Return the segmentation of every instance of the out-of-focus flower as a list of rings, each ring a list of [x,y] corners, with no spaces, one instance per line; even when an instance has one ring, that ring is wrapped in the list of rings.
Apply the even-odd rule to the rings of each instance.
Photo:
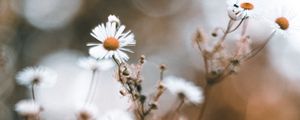
[[[163,84],[172,94],[176,95],[180,98],[183,98],[188,100],[189,102],[194,103],[198,103],[198,104],[202,102],[204,97],[203,98],[203,94],[202,90],[191,82],[184,80],[184,79],[173,76],[169,76],[164,79]]]
[[[231,19],[235,21],[240,20],[245,17],[246,13],[242,11],[244,10],[237,5],[235,4],[233,5],[228,6],[227,10],[228,14],[228,15],[230,18]]]
[[[111,60],[97,60],[94,58],[90,57],[87,57],[79,59],[78,64],[81,67],[85,69],[94,71],[95,70],[104,70],[102,71],[108,70],[114,66],[114,62]]]
[[[103,58],[108,59],[114,57],[121,62],[127,61],[129,58],[127,54],[123,51],[131,52],[133,52],[129,49],[123,47],[130,46],[132,46],[136,44],[136,42],[134,38],[134,34],[129,31],[125,33],[123,33],[125,29],[125,28],[124,24],[119,27],[116,26],[116,22],[106,22],[106,25],[102,24],[93,29],[91,35],[101,42],[99,44],[95,43],[87,44],[89,46],[94,46],[89,49],[89,54],[94,57],[98,59],[102,59]]]
[[[257,3],[256,5],[256,0],[228,0],[227,2],[228,6],[227,10],[228,14],[231,19],[236,21],[237,20],[241,20],[242,18],[249,17],[253,16],[253,11],[256,7]]]
[[[114,111],[110,111],[106,113],[101,117],[100,118],[99,120],[135,120],[132,113],[122,110],[112,110]]]
[[[38,86],[46,87],[54,85],[56,81],[57,75],[56,73],[48,68],[44,67],[27,67],[18,73],[16,77],[18,84],[27,86],[31,86],[33,84],[40,85]]]
[[[18,102],[15,106],[15,111],[19,114],[23,116],[30,116],[39,114],[40,111],[41,113],[41,109],[42,110],[40,105],[39,105],[35,102],[32,100],[22,100]]]
[[[108,22],[112,22],[110,23],[116,22],[119,27],[121,24],[120,19],[114,15],[109,15],[108,18]]]
[[[79,110],[77,118],[78,116],[78,120],[96,120],[98,115],[98,109],[94,106],[96,105],[87,105],[79,109]]]
[[[281,35],[283,35],[285,39],[286,38],[289,37],[289,38],[293,37],[298,36],[298,34],[300,26],[300,20],[298,15],[294,13],[294,11],[288,8],[283,6],[279,6],[279,7],[274,8],[274,10],[269,10],[275,12],[271,12],[265,13],[264,19],[271,27],[274,30]]]

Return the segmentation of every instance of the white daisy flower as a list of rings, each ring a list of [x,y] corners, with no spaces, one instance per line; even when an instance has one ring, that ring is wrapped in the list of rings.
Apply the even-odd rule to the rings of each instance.
[[[240,20],[246,17],[253,17],[254,13],[253,15],[253,10],[256,9],[256,0],[228,0],[227,3],[228,4],[227,11],[230,18],[235,21]]]
[[[101,117],[100,118],[99,120],[135,120],[135,119],[132,113],[122,110],[112,110],[114,111],[110,111],[106,113]]]
[[[23,116],[31,115],[35,115],[39,114],[40,111],[41,113],[41,109],[42,110],[40,105],[39,105],[35,102],[32,100],[22,100],[18,102],[15,106],[15,111],[19,114]]]
[[[33,84],[35,84],[39,86],[46,87],[54,85],[55,81],[56,83],[57,74],[53,71],[48,68],[42,67],[28,67],[24,69],[17,74],[16,79],[18,84],[23,85],[30,87]]]
[[[300,23],[299,15],[297,15],[294,11],[289,8],[288,8],[283,5],[277,6],[280,6],[273,9],[275,10],[265,11],[264,21],[265,20],[271,28],[272,29],[278,34],[279,32],[279,35],[283,35],[284,38],[290,37],[294,37],[299,35],[299,31]],[[271,11],[273,12],[270,12]]]
[[[121,62],[127,61],[129,58],[127,54],[123,51],[132,52],[132,51],[124,47],[128,46],[132,46],[136,44],[136,42],[134,38],[134,34],[129,31],[125,33],[123,33],[125,29],[125,25],[120,25],[120,27],[116,27],[116,22],[107,22],[105,26],[103,23],[99,25],[93,29],[91,35],[101,42],[98,44],[86,44],[89,46],[94,46],[89,49],[89,54],[94,57],[98,59],[102,59],[103,58],[108,59],[114,57]]]
[[[184,80],[184,79],[173,76],[168,76],[163,80],[163,84],[172,94],[176,95],[181,98],[183,97],[189,101],[190,102],[195,104],[199,104],[199,103],[203,102],[203,97],[204,99],[203,93],[200,87],[198,87],[191,82]]]
[[[95,70],[101,70],[105,71],[111,69],[113,66],[114,68],[115,63],[111,60],[98,60],[94,58],[90,57],[87,57],[79,59],[78,64],[81,67],[85,69],[94,71]]]
[[[110,23],[116,22],[118,26],[121,25],[120,19],[114,15],[109,15],[108,18],[108,22],[112,22]]]
[[[78,114],[78,120],[96,120],[98,115],[98,109],[94,106],[96,105],[87,105],[83,107],[82,107],[77,111],[79,111]]]

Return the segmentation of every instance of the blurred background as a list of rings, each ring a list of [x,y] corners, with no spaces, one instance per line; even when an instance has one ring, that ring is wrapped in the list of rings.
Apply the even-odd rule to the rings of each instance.
[[[176,75],[193,81],[199,85],[203,85],[203,65],[202,60],[192,42],[194,35],[199,27],[208,34],[216,27],[225,27],[228,20],[226,9],[226,0],[0,0],[0,120],[18,120],[19,118],[14,110],[14,103],[29,96],[26,88],[15,84],[15,76],[16,72],[27,66],[40,65],[48,66],[56,70],[61,74],[56,87],[38,90],[38,100],[50,108],[43,113],[43,118],[47,120],[64,120],[73,119],[74,105],[81,101],[86,89],[88,73],[76,67],[77,58],[88,55],[87,42],[97,41],[90,34],[91,30],[98,24],[107,21],[108,14],[114,14],[120,18],[123,24],[127,25],[127,30],[132,30],[137,41],[137,45],[132,48],[135,54],[128,54],[131,58],[129,63],[136,62],[141,54],[147,55],[147,63],[144,71],[145,85],[144,93],[152,93],[159,75],[158,64],[163,63],[168,66],[167,75]],[[239,73],[229,78],[224,82],[214,87],[204,117],[209,120],[300,120],[300,44],[299,39],[285,40],[276,36],[261,53],[243,64]],[[98,107],[101,108],[100,113],[114,109],[125,109],[128,101],[117,94],[120,87],[116,82],[106,78],[113,76],[113,70],[106,73],[101,73],[101,84],[96,102]],[[259,22],[253,22],[253,26],[249,30],[254,39],[253,44],[258,46],[265,35]],[[161,109],[155,113],[164,116],[171,105],[169,94],[165,94],[162,99],[160,105]],[[184,116],[189,119],[194,120],[199,112],[195,106],[187,105],[183,111]],[[296,5],[300,5],[298,0],[276,0],[285,3],[294,9],[295,13],[300,12]],[[265,0],[261,3],[267,11],[272,7],[270,0]],[[232,35],[228,38],[234,43],[236,36]]]

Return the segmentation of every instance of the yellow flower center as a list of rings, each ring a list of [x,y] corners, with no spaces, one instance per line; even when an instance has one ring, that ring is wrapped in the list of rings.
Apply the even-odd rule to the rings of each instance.
[[[119,48],[120,44],[119,45],[119,40],[113,37],[109,37],[105,39],[103,45],[104,48],[109,51],[112,50],[117,50]]]
[[[253,10],[254,9],[254,5],[252,3],[248,2],[243,2],[245,3],[241,3],[240,6],[242,8],[246,10]]]
[[[287,30],[289,27],[289,22],[287,18],[283,17],[278,17],[280,18],[277,18],[275,22],[279,25],[280,29],[285,30]]]

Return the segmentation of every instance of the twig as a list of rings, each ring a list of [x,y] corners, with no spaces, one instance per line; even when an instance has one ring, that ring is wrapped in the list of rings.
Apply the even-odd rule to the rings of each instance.
[[[196,120],[202,120],[204,116],[204,113],[207,107],[209,98],[210,97],[211,89],[213,85],[207,84],[204,89],[204,97],[205,95],[204,101],[200,110],[200,114],[198,115],[198,119]]]

